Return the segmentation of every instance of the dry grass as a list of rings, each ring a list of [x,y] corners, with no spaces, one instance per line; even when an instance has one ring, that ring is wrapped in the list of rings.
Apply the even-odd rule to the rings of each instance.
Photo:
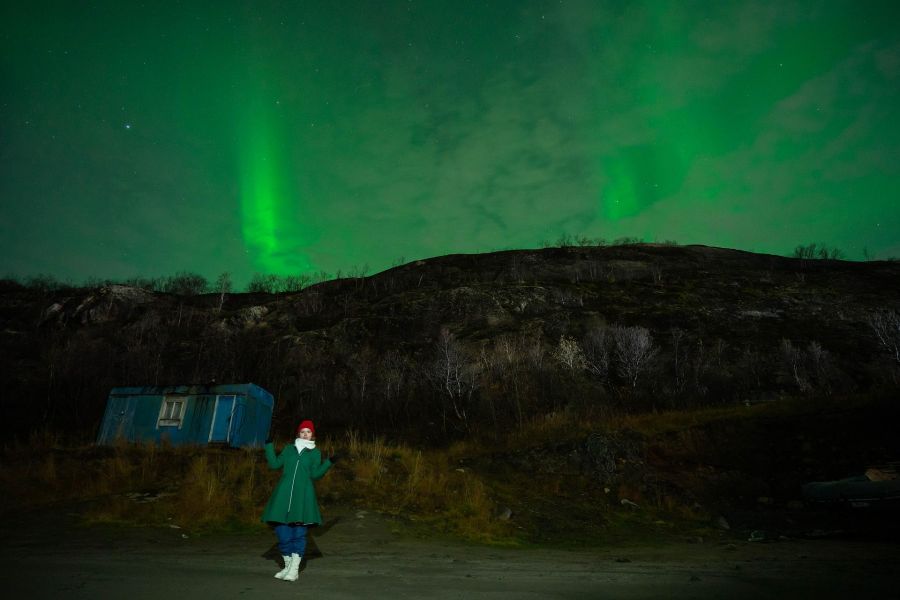
[[[699,426],[720,420],[751,418],[784,410],[807,410],[803,406],[790,408],[767,405],[650,413],[639,415],[604,415],[593,418],[565,410],[531,420],[501,441],[460,441],[442,449],[421,449],[387,441],[382,437],[366,438],[354,430],[337,439],[322,438],[318,445],[325,457],[337,452],[342,458],[333,470],[316,484],[319,498],[327,514],[328,506],[354,506],[400,516],[425,528],[477,541],[506,542],[522,537],[516,529],[527,518],[520,505],[517,518],[503,521],[496,516],[507,506],[530,504],[536,508],[549,497],[572,496],[572,510],[582,510],[587,519],[619,508],[617,498],[627,498],[655,511],[687,519],[698,518],[677,498],[665,491],[641,489],[627,484],[595,497],[572,493],[572,482],[564,474],[542,476],[540,489],[534,489],[533,472],[521,470],[472,469],[469,464],[491,465],[493,453],[526,454],[558,442],[577,441],[593,431],[635,430],[649,437],[666,433],[671,452],[698,454],[704,443]],[[261,450],[217,450],[204,448],[122,444],[109,447],[87,445],[65,447],[52,432],[44,431],[34,434],[26,443],[6,446],[2,451],[0,511],[29,507],[79,506],[87,520],[177,526],[189,529],[263,526],[258,519],[280,473],[268,468]]]
[[[262,527],[258,519],[280,473],[269,469],[260,450],[216,450],[203,448],[121,444],[110,447],[87,446],[64,448],[43,445],[44,438],[38,443],[5,448],[0,480],[7,493],[0,508],[4,511],[29,507],[79,506],[87,521],[177,526],[189,530],[229,527]],[[508,538],[507,524],[497,520],[489,486],[475,473],[455,467],[460,458],[473,450],[466,444],[457,444],[445,450],[425,451],[387,442],[381,437],[366,440],[352,431],[339,441],[324,439],[319,445],[326,457],[336,450],[344,456],[335,468],[315,485],[322,505],[355,505],[425,523],[436,530],[474,540],[493,541]]]
[[[258,519],[280,473],[269,469],[260,450],[216,450],[204,448],[122,444],[111,447],[87,446],[64,448],[46,431],[20,447],[6,447],[0,480],[7,492],[2,509],[79,503],[87,521],[177,526],[188,530],[263,526]],[[488,543],[511,543],[523,536],[515,520],[497,519],[498,513],[528,487],[533,487],[530,473],[515,474],[501,481],[491,474],[491,480],[465,464],[498,449],[475,441],[459,441],[443,449],[421,449],[387,441],[382,437],[366,438],[352,430],[339,439],[321,439],[318,445],[325,457],[337,452],[343,458],[316,486],[323,509],[336,505],[361,507],[404,518],[416,528]],[[574,438],[599,426],[595,423],[564,411],[531,421],[500,444],[507,449],[542,446],[548,442]],[[561,478],[546,477],[534,498],[564,492],[569,484]],[[679,510],[673,499],[656,497],[653,503],[666,510]],[[591,504],[586,510],[599,510]]]
[[[426,525],[433,530],[481,541],[503,541],[509,538],[508,524],[496,519],[496,504],[486,482],[473,471],[457,467],[460,458],[471,454],[473,449],[469,443],[457,443],[444,450],[424,450],[411,448],[402,444],[390,444],[380,437],[364,440],[357,431],[349,431],[342,444],[323,443],[323,448],[335,444],[345,456],[333,476],[325,477],[317,486],[324,502],[341,502],[364,506],[385,513],[401,516]]]
[[[547,445],[546,444],[551,442],[577,438],[597,428],[600,419],[592,419],[571,410],[561,410],[532,418],[524,422],[519,428],[508,435],[504,441],[507,448],[513,449]]]
[[[536,417],[526,422],[502,441],[502,446],[509,450],[538,447],[552,443],[582,439],[588,434],[599,431],[633,430],[649,437],[664,433],[684,431],[718,420],[740,418],[752,418],[764,413],[780,409],[778,404],[762,404],[749,407],[738,405],[700,409],[691,411],[659,411],[635,414],[606,412],[598,415],[585,415],[575,411],[563,410]]]
[[[721,426],[748,432],[734,443],[744,443],[750,457],[758,419],[801,418],[827,410],[839,416],[864,400],[833,398],[685,411],[588,415],[562,410],[527,422],[517,431],[500,439],[459,441],[441,449],[416,448],[351,431],[340,437],[320,439],[318,445],[324,456],[341,455],[335,468],[315,485],[325,515],[333,507],[361,508],[397,516],[425,535],[440,533],[487,543],[575,540],[582,542],[657,535],[663,522],[668,531],[680,523],[685,527],[707,527],[710,515],[701,513],[697,500],[734,496],[734,487],[757,480],[723,472],[710,483],[708,470],[677,466],[712,464],[719,458],[709,436]],[[89,520],[132,524],[175,525],[189,530],[264,527],[258,519],[280,473],[268,468],[261,450],[230,450],[122,444],[111,447],[65,445],[53,432],[41,431],[22,444],[7,444],[0,455],[0,512],[33,507],[78,511]],[[569,452],[593,433],[627,430],[639,432],[652,450],[642,471],[604,481],[554,454],[562,446]],[[752,486],[739,495],[755,498]],[[640,509],[621,504],[623,498],[639,505]],[[509,512],[513,517],[501,520],[497,515]]]
[[[222,451],[194,448],[178,448],[121,444],[105,448],[90,446],[66,448],[39,446],[31,447],[31,441],[26,445],[5,448],[3,466],[0,470],[0,481],[4,485],[3,510],[32,507],[78,506],[88,521],[148,524],[172,524],[191,529],[241,524],[249,525],[257,521],[271,484],[266,479],[271,478],[258,451]]]

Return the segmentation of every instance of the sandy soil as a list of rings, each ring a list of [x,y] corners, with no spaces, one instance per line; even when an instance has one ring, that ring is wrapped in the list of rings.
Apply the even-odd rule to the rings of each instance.
[[[314,539],[320,555],[309,560],[295,584],[276,580],[274,536],[264,531],[258,534],[191,536],[178,529],[124,529],[108,526],[81,527],[71,519],[8,515],[0,525],[0,577],[4,598],[128,598],[134,600],[168,598],[294,598],[300,595],[318,598],[626,598],[900,598],[899,545],[828,540],[814,541],[745,542],[737,540],[569,551],[543,549],[504,549],[412,539],[396,533],[391,521],[375,515],[347,510],[327,515],[328,526],[320,529]]]

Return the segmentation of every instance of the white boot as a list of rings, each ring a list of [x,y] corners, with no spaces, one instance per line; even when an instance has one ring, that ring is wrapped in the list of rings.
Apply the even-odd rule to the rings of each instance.
[[[280,579],[284,579],[286,575],[290,572],[291,566],[291,561],[292,557],[288,555],[283,555],[282,557],[285,565],[283,569],[274,575],[275,578]]]
[[[296,553],[293,553],[290,558],[290,568],[287,573],[283,578],[286,581],[296,581],[299,576],[299,571],[302,559],[302,556]]]

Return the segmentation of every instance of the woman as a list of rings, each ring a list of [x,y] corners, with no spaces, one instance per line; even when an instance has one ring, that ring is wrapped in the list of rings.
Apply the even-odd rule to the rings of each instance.
[[[321,524],[321,516],[317,502],[313,481],[319,479],[332,467],[335,457],[323,461],[319,450],[315,446],[315,430],[312,420],[303,420],[298,427],[295,443],[287,446],[276,456],[272,440],[266,440],[265,455],[270,468],[284,470],[262,515],[262,520],[273,526],[285,565],[274,577],[296,582],[306,545],[307,528]]]

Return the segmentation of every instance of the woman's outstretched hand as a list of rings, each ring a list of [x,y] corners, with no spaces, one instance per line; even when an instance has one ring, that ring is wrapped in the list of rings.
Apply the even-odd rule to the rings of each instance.
[[[339,453],[336,452],[329,456],[329,460],[332,464],[336,464],[342,457]]]

